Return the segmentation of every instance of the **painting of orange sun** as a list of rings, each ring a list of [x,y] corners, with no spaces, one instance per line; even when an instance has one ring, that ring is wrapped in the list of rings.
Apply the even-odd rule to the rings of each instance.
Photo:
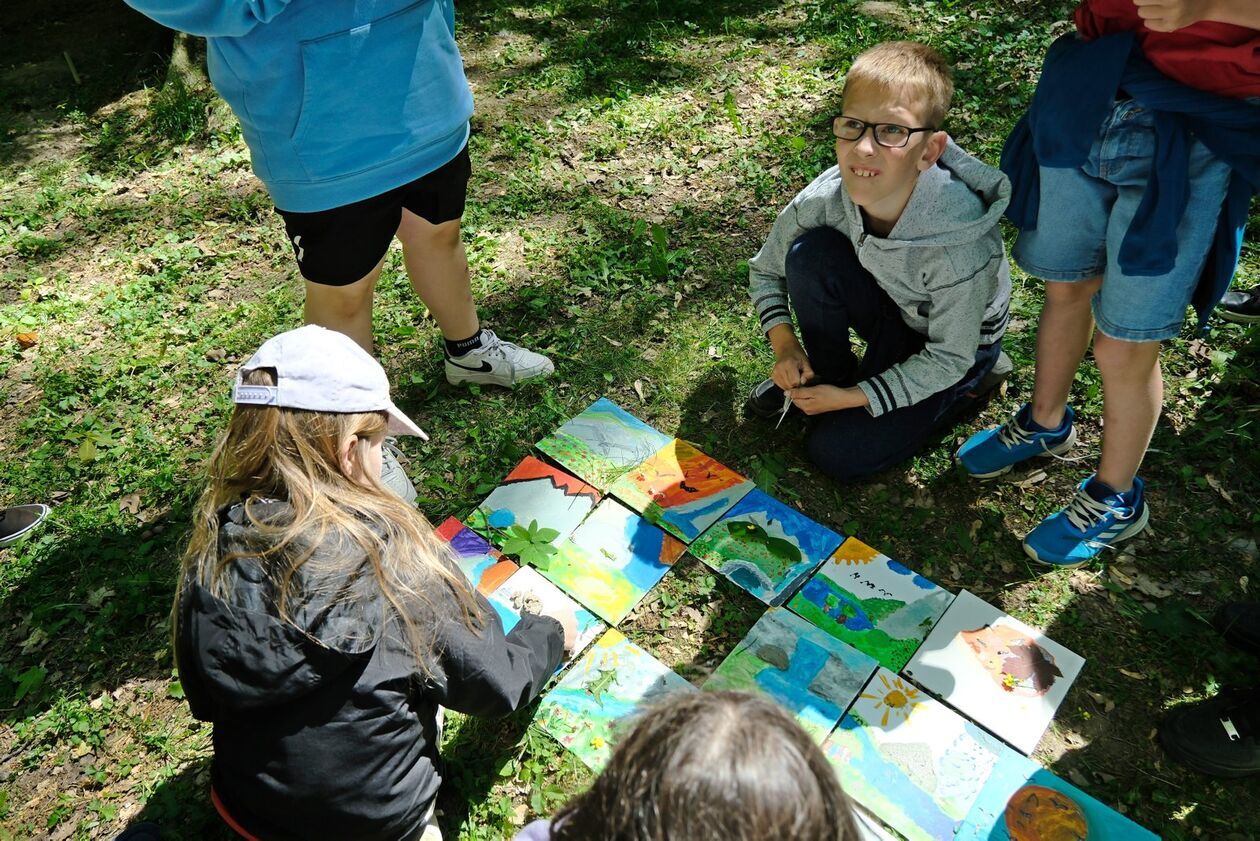
[[[882,670],[878,674],[878,679],[883,685],[882,692],[873,680],[868,686],[868,690],[873,690],[876,694],[864,693],[859,697],[874,701],[875,711],[881,714],[880,727],[887,727],[890,720],[903,722],[908,720],[920,698],[920,691],[912,685],[905,682],[898,676],[890,676]]]

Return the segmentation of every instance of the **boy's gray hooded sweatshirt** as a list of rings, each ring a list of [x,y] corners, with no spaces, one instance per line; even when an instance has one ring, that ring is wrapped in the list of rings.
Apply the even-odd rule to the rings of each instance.
[[[967,154],[950,140],[936,165],[922,173],[906,207],[887,238],[870,235],[864,229],[861,213],[844,187],[838,166],[828,169],[802,191],[780,212],[763,247],[749,262],[751,295],[764,331],[791,321],[785,274],[785,259],[795,240],[810,229],[827,226],[844,233],[853,243],[858,259],[899,308],[906,324],[927,338],[921,352],[856,385],[868,396],[870,413],[876,416],[917,402],[958,382],[975,362],[977,348],[1002,338],[1009,318],[1010,277],[998,222],[1010,198],[1010,186],[1004,174]]]

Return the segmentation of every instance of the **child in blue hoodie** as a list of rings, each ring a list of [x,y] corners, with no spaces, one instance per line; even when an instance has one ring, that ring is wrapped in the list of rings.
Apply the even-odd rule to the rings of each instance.
[[[467,146],[473,102],[455,40],[453,0],[379,0],[369,3],[340,0],[128,0],[130,5],[164,25],[207,38],[209,77],[239,119],[256,175],[263,181],[284,220],[306,288],[305,320],[345,333],[371,353],[373,292],[392,238],[399,237],[412,286],[435,318],[445,340],[447,381],[509,386],[554,370],[549,359],[498,338],[480,325],[470,289],[467,261],[459,232],[470,168]]]

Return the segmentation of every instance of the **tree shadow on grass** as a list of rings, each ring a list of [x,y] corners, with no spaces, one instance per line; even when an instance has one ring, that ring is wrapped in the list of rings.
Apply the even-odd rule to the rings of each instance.
[[[645,93],[691,75],[698,67],[676,48],[681,40],[730,32],[733,27],[747,27],[747,19],[783,5],[783,0],[738,0],[722,3],[688,0],[664,3],[615,0],[598,4],[587,0],[565,0],[559,4],[543,0],[475,0],[460,5],[461,23],[477,38],[508,32],[527,35],[546,47],[547,59],[524,64],[500,78],[506,84],[538,77],[553,65],[566,65],[570,71],[564,87],[570,101]]]
[[[147,821],[159,825],[163,841],[193,841],[200,838],[209,841],[238,841],[239,837],[218,815],[210,800],[210,758],[188,764],[176,775],[157,785],[138,814],[129,821],[128,826]]]
[[[5,0],[5,52],[0,67],[0,115],[5,115],[8,128],[0,132],[0,165],[20,165],[34,156],[47,141],[43,130],[65,120],[67,111],[91,114],[128,93],[161,82],[174,34],[117,0]]]
[[[74,529],[74,523],[58,524],[56,508],[42,535],[31,537],[31,549],[47,540],[52,549],[23,557],[16,549],[5,550],[5,562],[19,568],[21,580],[0,598],[0,636],[10,654],[4,666],[9,694],[0,720],[10,724],[35,717],[61,699],[84,698],[115,689],[133,680],[169,678],[172,668],[167,620],[172,602],[178,550],[190,512],[187,506],[180,503],[160,522],[124,527],[104,527],[56,540],[49,532],[57,528]],[[153,527],[162,527],[161,534],[152,534]]]
[[[468,823],[477,807],[487,801],[505,766],[514,760],[523,764],[530,761],[527,740],[548,739],[539,729],[529,730],[538,708],[537,701],[506,717],[492,719],[463,716],[455,734],[443,742],[441,753],[441,770],[443,781],[437,797],[437,820],[445,838],[455,838],[459,828]],[[523,773],[526,769],[513,766],[505,777]]]

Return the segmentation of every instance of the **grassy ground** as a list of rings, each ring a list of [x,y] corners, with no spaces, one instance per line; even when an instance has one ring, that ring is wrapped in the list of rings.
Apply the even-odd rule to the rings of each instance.
[[[1008,349],[1018,364],[1007,394],[904,468],[857,487],[837,487],[814,475],[800,457],[800,426],[774,431],[739,414],[742,395],[771,365],[744,289],[746,266],[779,208],[832,158],[828,129],[847,64],[860,49],[887,37],[912,36],[939,46],[957,62],[959,91],[949,129],[959,142],[991,161],[1030,92],[1045,45],[1065,28],[1070,2],[956,0],[912,4],[826,0],[672,0],[467,0],[460,3],[461,42],[478,103],[472,142],[474,170],[465,234],[483,317],[503,334],[548,352],[558,363],[554,379],[510,393],[451,389],[440,376],[438,333],[408,290],[393,252],[378,295],[377,340],[401,405],[435,435],[431,444],[405,443],[422,508],[434,520],[467,513],[540,436],[602,394],[710,452],[819,520],[855,535],[950,587],[974,590],[1088,657],[1088,665],[1036,755],[1055,771],[1169,838],[1251,838],[1260,782],[1215,783],[1168,763],[1152,738],[1161,711],[1258,676],[1254,665],[1221,648],[1203,620],[1219,602],[1255,592],[1257,547],[1255,427],[1260,357],[1252,332],[1223,325],[1205,343],[1186,336],[1169,344],[1167,407],[1145,467],[1154,515],[1150,531],[1104,566],[1044,575],[1024,560],[1018,537],[1066,500],[1088,465],[1058,464],[985,485],[963,480],[948,463],[954,439],[1009,412],[1029,392],[1039,284],[1018,273]],[[44,500],[57,506],[44,530],[0,560],[0,837],[104,837],[139,818],[158,819],[174,838],[227,837],[205,802],[211,733],[188,717],[166,639],[173,574],[204,457],[227,415],[230,373],[264,337],[300,323],[300,288],[280,223],[250,169],[238,129],[214,97],[153,87],[155,33],[117,3],[20,3],[13,10],[13,48],[0,62],[0,505]],[[534,728],[527,711],[506,722],[454,721],[445,748],[451,770],[440,801],[442,825],[452,838],[501,838],[585,785],[587,773]],[[686,677],[699,681],[751,626],[762,607],[688,557],[626,624],[628,634]],[[1097,452],[1100,381],[1087,365],[1075,389],[1086,453]],[[1260,252],[1248,246],[1238,282],[1260,282]]]

